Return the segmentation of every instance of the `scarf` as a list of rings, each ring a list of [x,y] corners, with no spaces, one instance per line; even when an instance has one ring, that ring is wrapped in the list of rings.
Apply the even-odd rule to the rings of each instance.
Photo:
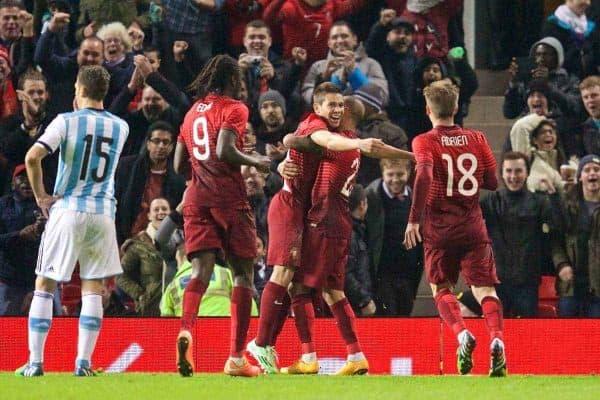
[[[157,232],[157,229],[153,227],[152,222],[148,223],[147,227],[145,231],[151,239],[154,245],[155,241],[155,237]]]
[[[408,0],[406,7],[410,12],[421,14],[426,12],[438,4],[445,0]]]
[[[18,111],[18,105],[17,96],[12,83],[10,77],[7,77],[5,83],[3,92],[0,98],[0,121],[4,120],[4,119]]]
[[[584,35],[587,29],[587,18],[585,14],[579,16],[572,11],[567,5],[563,4],[557,8],[554,14],[560,21],[568,25],[571,29],[575,33],[580,36]]]

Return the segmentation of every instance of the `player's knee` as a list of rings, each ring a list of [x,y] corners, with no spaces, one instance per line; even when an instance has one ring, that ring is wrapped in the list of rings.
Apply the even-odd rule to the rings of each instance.
[[[294,274],[294,270],[290,268],[282,266],[273,266],[273,272],[270,278],[270,281],[277,284],[281,286],[287,287],[293,279]]]
[[[443,282],[445,283],[435,284],[430,284],[430,285],[432,292],[434,298],[439,294],[445,291],[452,292],[453,286],[450,282]]]
[[[344,299],[345,295],[343,291],[330,289],[325,289],[322,293],[323,298],[328,305],[330,306]]]
[[[292,283],[289,287],[288,291],[291,298],[292,297],[293,297],[310,293],[311,289],[308,287],[298,283]]]
[[[51,279],[42,276],[38,276],[36,279],[35,285],[35,289],[41,291],[43,291],[47,293],[54,293],[54,290],[55,292],[57,286],[57,282]]]
[[[477,287],[473,286],[471,287],[473,295],[480,304],[482,300],[486,297],[493,297],[498,298],[497,293],[496,295],[495,287],[491,286],[487,286]]]

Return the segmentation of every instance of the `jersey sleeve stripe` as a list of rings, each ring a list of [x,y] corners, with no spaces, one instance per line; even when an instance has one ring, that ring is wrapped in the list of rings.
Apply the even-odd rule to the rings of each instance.
[[[35,142],[45,148],[48,152],[49,154],[53,153],[52,148],[46,143],[40,140],[38,140]]]

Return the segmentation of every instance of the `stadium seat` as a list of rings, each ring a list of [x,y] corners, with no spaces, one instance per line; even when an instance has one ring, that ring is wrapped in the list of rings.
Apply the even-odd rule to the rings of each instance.
[[[538,316],[541,318],[558,318],[557,309],[558,297],[556,293],[555,284],[556,277],[552,276],[543,276],[538,290]]]

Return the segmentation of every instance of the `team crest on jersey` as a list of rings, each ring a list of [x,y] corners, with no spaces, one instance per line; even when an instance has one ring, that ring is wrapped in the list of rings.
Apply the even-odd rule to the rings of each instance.
[[[204,112],[211,109],[213,104],[214,103],[207,103],[209,104],[203,103],[201,103],[197,106],[196,111],[199,112]]]

